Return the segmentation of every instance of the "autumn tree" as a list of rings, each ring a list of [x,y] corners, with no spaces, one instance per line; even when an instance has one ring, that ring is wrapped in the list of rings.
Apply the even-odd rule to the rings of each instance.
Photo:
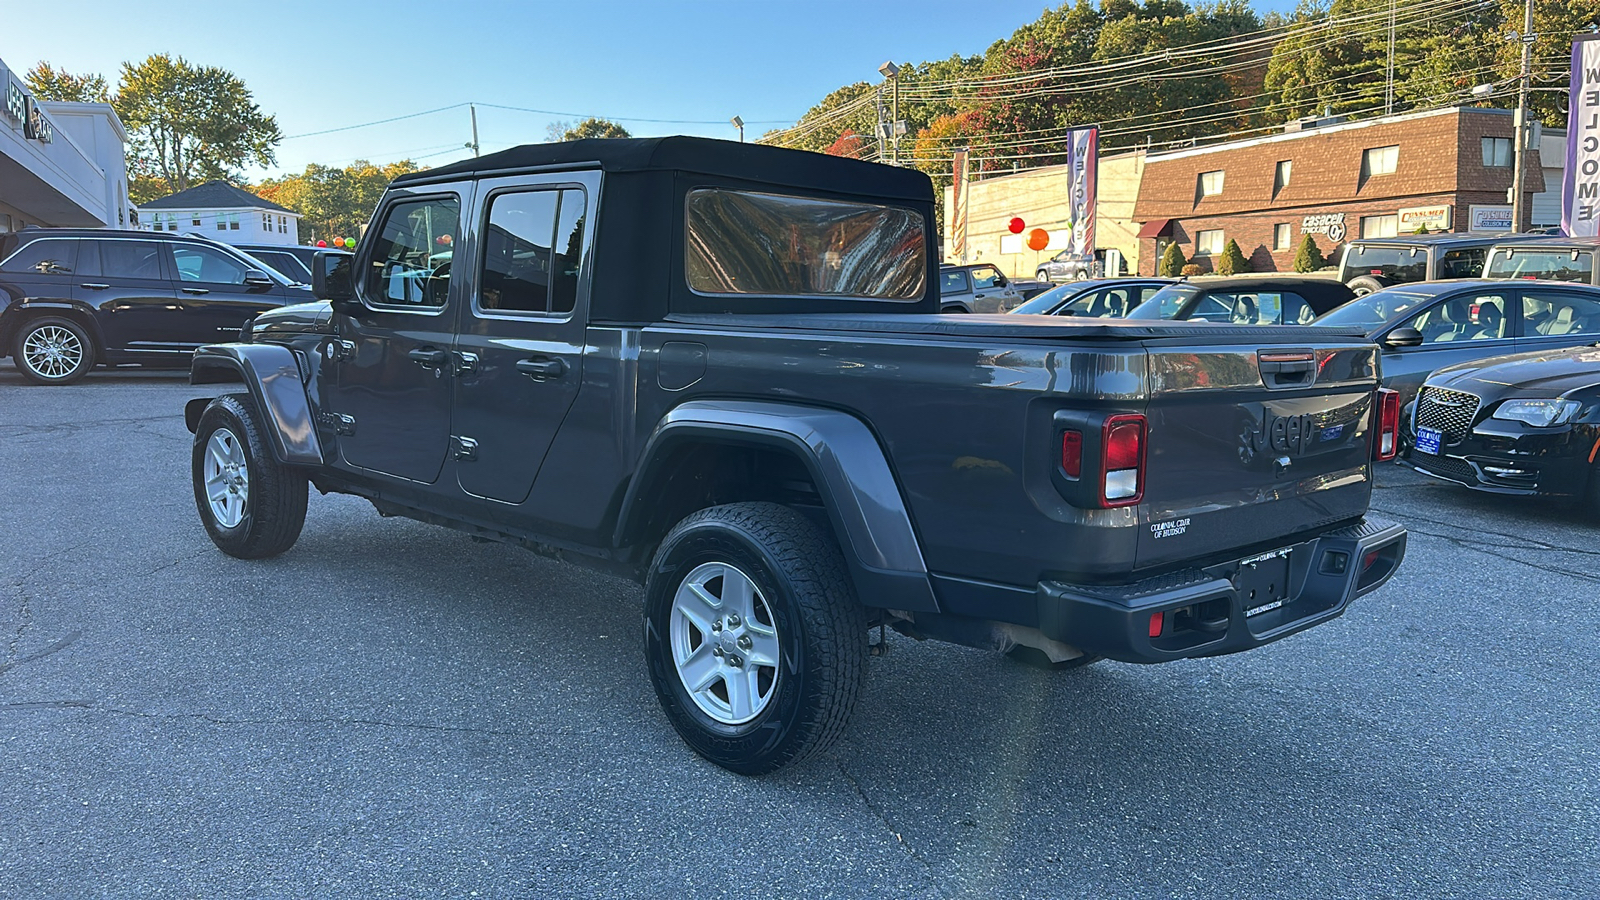
[[[561,136],[561,141],[570,141],[591,138],[628,138],[633,137],[627,130],[617,123],[602,118],[588,118],[567,129]]]
[[[131,192],[136,203],[215,179],[239,181],[241,168],[249,164],[268,166],[276,161],[274,149],[283,138],[274,117],[263,113],[242,81],[232,73],[219,67],[190,65],[184,58],[157,53],[138,63],[124,63],[112,103],[130,134],[129,168],[134,180]]]
[[[41,61],[25,74],[24,80],[33,98],[43,101],[92,102],[109,103],[109,91],[105,77],[95,74],[75,75],[63,69],[54,68],[50,63]]]
[[[406,160],[379,166],[362,159],[343,168],[309,164],[303,173],[265,181],[255,190],[259,196],[302,214],[301,238],[309,242],[337,237],[354,237],[369,220],[390,181],[401,175],[421,170],[413,161]]]

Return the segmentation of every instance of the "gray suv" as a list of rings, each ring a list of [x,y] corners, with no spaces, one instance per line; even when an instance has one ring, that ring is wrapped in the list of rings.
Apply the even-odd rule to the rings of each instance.
[[[1485,260],[1494,245],[1540,239],[1533,235],[1479,235],[1455,233],[1445,233],[1352,241],[1341,255],[1338,278],[1353,290],[1356,296],[1362,296],[1392,285],[1424,281],[1477,278],[1483,273]]]
[[[969,265],[945,265],[940,267],[940,313],[997,313],[1006,312],[1022,304],[1025,299],[1021,291],[1017,290],[1006,276],[991,264],[973,264]]]

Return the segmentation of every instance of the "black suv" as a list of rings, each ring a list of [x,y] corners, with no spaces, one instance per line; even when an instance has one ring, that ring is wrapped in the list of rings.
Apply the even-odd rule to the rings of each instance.
[[[1338,278],[1360,296],[1397,284],[1437,280],[1477,278],[1483,273],[1485,260],[1491,248],[1499,244],[1535,240],[1539,236],[1529,235],[1443,233],[1428,235],[1413,235],[1351,241],[1341,256]]]
[[[198,238],[149,232],[94,229],[40,228],[0,236],[0,354],[9,355],[24,377],[37,384],[67,384],[81,379],[96,363],[184,367],[196,346],[236,338],[244,324],[261,311],[310,298],[280,274],[258,268],[257,263],[226,246]]]

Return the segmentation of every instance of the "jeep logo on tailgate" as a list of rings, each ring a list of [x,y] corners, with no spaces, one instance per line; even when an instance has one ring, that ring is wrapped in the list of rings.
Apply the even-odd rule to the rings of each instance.
[[[1263,407],[1259,424],[1252,418],[1244,436],[1249,449],[1254,454],[1270,451],[1274,453],[1291,455],[1304,454],[1318,441],[1336,439],[1343,431],[1342,426],[1324,429],[1318,427],[1315,414],[1310,413],[1286,416],[1275,415],[1270,409]]]

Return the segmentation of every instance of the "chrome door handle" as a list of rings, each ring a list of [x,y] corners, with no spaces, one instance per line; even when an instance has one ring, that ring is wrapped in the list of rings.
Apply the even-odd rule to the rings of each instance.
[[[93,290],[102,290],[111,288],[109,284],[101,283],[82,283],[80,287]]]
[[[417,348],[408,351],[408,358],[425,368],[440,369],[449,362],[449,352],[431,348]]]
[[[209,290],[203,288],[185,287],[181,289],[185,293],[200,295],[208,294]]]
[[[519,372],[536,380],[552,379],[561,377],[567,371],[567,365],[562,358],[549,358],[547,359],[529,359],[518,361],[515,366]]]

